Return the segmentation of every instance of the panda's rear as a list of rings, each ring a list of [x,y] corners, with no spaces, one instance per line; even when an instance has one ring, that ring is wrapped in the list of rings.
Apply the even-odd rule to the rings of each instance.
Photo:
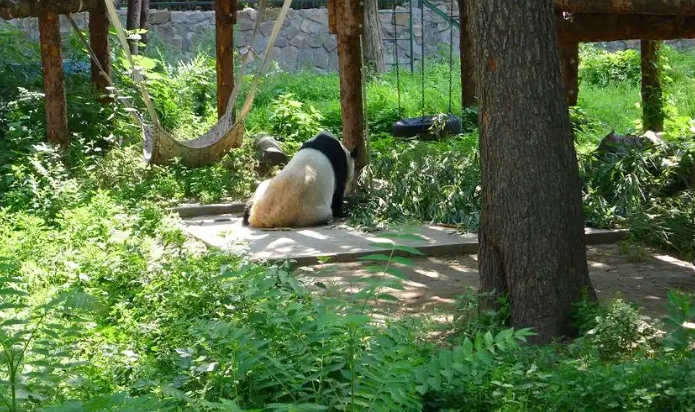
[[[256,228],[303,227],[314,226],[328,223],[341,208],[344,189],[354,174],[354,152],[350,153],[336,138],[326,132],[322,132],[305,143],[285,167],[273,178],[261,183],[247,206],[244,215],[244,223]]]

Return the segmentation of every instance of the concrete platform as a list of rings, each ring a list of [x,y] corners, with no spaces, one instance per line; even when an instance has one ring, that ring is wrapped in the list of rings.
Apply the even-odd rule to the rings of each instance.
[[[393,247],[387,247],[384,243],[394,244],[393,240],[379,236],[385,232],[366,233],[343,226],[338,221],[332,225],[292,230],[260,230],[241,226],[241,217],[234,214],[224,214],[184,218],[185,229],[192,236],[212,247],[250,254],[253,260],[281,261],[293,258],[298,266],[318,264],[320,257],[328,257],[330,262],[352,262],[363,256],[375,253],[391,253]],[[426,256],[443,256],[476,254],[478,247],[477,233],[461,234],[450,228],[433,225],[423,225],[407,231],[423,238],[423,240],[397,239],[396,243],[415,248]],[[587,244],[613,243],[625,237],[626,231],[617,231],[586,228]],[[396,250],[393,255],[405,256],[412,255],[406,251]]]

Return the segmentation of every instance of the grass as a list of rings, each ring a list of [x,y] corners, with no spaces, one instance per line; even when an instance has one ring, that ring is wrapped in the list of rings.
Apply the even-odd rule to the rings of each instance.
[[[376,255],[366,262],[369,272],[393,275],[374,279],[358,293],[316,294],[314,286],[301,284],[285,266],[249,263],[244,257],[202,249],[188,240],[164,206],[191,200],[245,199],[260,179],[248,140],[217,164],[192,170],[175,163],[148,167],[141,162],[141,147],[129,117],[121,109],[100,107],[84,73],[68,75],[67,88],[73,146],[67,154],[43,145],[43,116],[35,50],[17,48],[17,33],[0,32],[0,49],[8,52],[0,64],[0,138],[0,411],[348,411],[360,410],[387,411],[678,411],[694,409],[692,331],[682,325],[695,319],[691,296],[674,291],[667,296],[666,337],[644,326],[635,307],[616,297],[607,308],[576,301],[573,315],[582,336],[571,343],[532,347],[523,344],[530,331],[509,329],[503,322],[509,310],[478,313],[477,294],[461,292],[453,321],[440,324],[413,315],[398,320],[374,321],[376,299],[393,300],[386,288],[403,288],[399,267],[413,262]],[[684,252],[693,251],[695,208],[691,192],[663,198],[658,191],[672,176],[660,166],[665,157],[679,158],[692,147],[688,121],[694,116],[692,91],[695,54],[669,51],[667,146],[601,162],[588,154],[611,129],[624,133],[637,130],[640,113],[634,54],[607,54],[585,49],[578,108],[571,112],[576,125],[586,220],[597,227],[631,227],[637,240]],[[370,80],[367,90],[372,159],[366,178],[372,183],[369,195],[350,204],[351,222],[369,230],[415,221],[451,222],[465,229],[476,229],[480,203],[476,129],[470,121],[464,134],[440,142],[396,141],[389,135],[393,120],[420,115],[419,74],[401,73],[403,114],[399,112],[393,72]],[[340,131],[338,76],[271,71],[263,80],[247,125],[250,131],[276,133],[289,152],[319,128]],[[164,125],[182,136],[195,136],[215,122],[214,67],[209,56],[202,54],[189,63],[169,65],[161,60],[144,61],[160,76],[148,86]],[[428,63],[426,112],[448,111],[448,65],[435,61]],[[433,341],[430,334],[444,329],[450,332],[445,340]],[[117,83],[133,92],[128,80],[119,73]]]

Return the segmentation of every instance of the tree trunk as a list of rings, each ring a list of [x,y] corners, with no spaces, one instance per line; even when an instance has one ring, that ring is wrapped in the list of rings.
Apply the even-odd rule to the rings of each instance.
[[[476,105],[475,90],[474,63],[472,53],[472,49],[469,20],[466,16],[466,9],[465,2],[468,0],[458,0],[460,23],[460,49],[461,71],[462,101],[462,107],[472,107]]]
[[[66,99],[61,52],[61,42],[59,16],[50,6],[42,8],[39,18],[40,45],[42,58],[43,79],[45,112],[45,128],[46,138],[49,143],[65,147],[70,145],[68,130]]]
[[[142,0],[128,0],[127,14],[126,19],[126,29],[130,31],[131,30],[136,30],[140,28],[140,20],[141,12]],[[138,54],[138,41],[134,40],[129,40],[130,52],[134,55]]]
[[[364,0],[364,26],[362,39],[364,62],[366,68],[373,73],[384,73],[386,70],[381,32],[380,27],[380,22],[378,16],[378,0]]]
[[[653,40],[641,40],[641,65],[642,77],[641,81],[642,113],[643,130],[650,130],[655,132],[659,132],[663,131],[664,121],[662,90],[660,79],[660,53],[662,42]]]
[[[531,340],[541,344],[559,336],[572,336],[570,304],[581,298],[583,289],[587,291],[589,299],[596,299],[587,268],[579,174],[572,130],[561,79],[560,57],[552,0],[487,0],[466,2],[473,43],[479,114],[483,201],[479,234],[479,258],[481,290],[507,296],[510,303],[512,325],[516,327],[532,327],[538,335]],[[482,306],[490,305],[490,301],[481,301]]]
[[[111,65],[108,44],[108,21],[106,13],[106,8],[103,2],[100,2],[94,9],[89,12],[89,22],[90,46],[99,62],[98,66],[93,59],[90,59],[91,65],[91,80],[96,89],[105,95],[100,98],[100,102],[105,104],[112,101],[106,89],[110,85],[107,77],[111,77]],[[104,70],[105,75],[100,72],[99,65]]]
[[[366,151],[364,135],[364,127],[361,66],[360,27],[363,20],[363,11],[360,0],[331,0],[334,4],[328,8],[335,12],[335,27],[337,34],[339,67],[340,75],[340,87],[341,109],[343,129],[342,133],[344,145],[351,150],[358,148],[359,152],[356,162],[356,171],[361,171],[366,164]]]
[[[217,102],[218,118],[221,118],[225,113],[229,99],[234,87],[234,62],[233,58],[234,44],[233,32],[236,13],[236,0],[215,0],[215,7],[216,33],[216,59],[217,81]]]
[[[148,28],[149,13],[150,5],[149,6],[150,0],[141,0],[142,4],[141,3],[141,8],[139,26],[140,29],[147,30]],[[142,40],[141,40],[143,44],[147,44],[148,33],[143,33],[142,36]]]

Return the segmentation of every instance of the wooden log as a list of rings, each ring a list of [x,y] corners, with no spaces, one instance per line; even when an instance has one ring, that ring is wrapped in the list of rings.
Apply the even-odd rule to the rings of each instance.
[[[288,155],[283,151],[275,138],[267,135],[260,135],[254,142],[254,148],[261,167],[266,169],[275,166],[281,166],[287,164],[288,160]]]
[[[624,14],[647,14],[670,15],[695,15],[695,0],[554,0],[555,4],[556,10],[561,11],[580,13]]]
[[[61,53],[61,43],[59,14],[50,7],[43,7],[39,17],[40,44],[42,60],[45,113],[45,131],[47,141],[51,144],[67,147],[70,143],[68,132],[66,98],[64,83],[64,76]]]
[[[465,5],[465,0],[458,0],[460,23],[460,49],[461,71],[462,105],[463,108],[476,106],[477,102],[475,97],[476,93],[476,87],[474,75],[474,65],[473,50],[472,46],[468,19],[466,18]]]
[[[642,109],[642,116],[643,130],[647,131],[662,132],[664,125],[664,117],[663,98],[660,74],[659,56],[662,43],[661,41],[647,40],[641,40],[641,87]]]
[[[566,98],[568,106],[577,106],[578,86],[578,73],[579,51],[579,43],[570,43],[568,44],[560,44],[562,74],[563,84],[565,88]]]
[[[343,128],[342,133],[343,141],[347,148],[351,150],[358,148],[359,155],[356,160],[356,169],[358,173],[366,164],[366,150],[364,134],[363,99],[362,93],[361,52],[361,43],[360,39],[363,16],[363,7],[360,0],[331,0],[333,9],[336,13],[336,23],[340,80],[341,115]]]
[[[46,2],[41,0],[0,0],[0,18],[6,20],[10,20],[18,18],[33,17],[39,17],[42,8],[46,7]],[[53,0],[49,3],[56,14],[63,14],[76,13],[93,9],[97,5],[104,0]]]
[[[215,0],[216,43],[216,60],[217,82],[217,103],[218,119],[223,116],[227,108],[228,101],[234,87],[234,62],[233,58],[234,44],[233,32],[236,13],[237,0]]]
[[[126,29],[130,31],[131,30],[136,30],[140,28],[140,19],[142,7],[142,0],[128,0],[127,12],[126,19]],[[135,55],[138,54],[138,40],[130,40],[128,41],[131,54]]]
[[[89,36],[90,46],[99,62],[99,66],[90,58],[91,66],[91,80],[96,89],[105,95],[99,99],[102,104],[106,104],[112,101],[106,88],[109,86],[109,80],[111,73],[111,64],[108,43],[108,26],[109,26],[104,3],[101,2],[89,12]],[[104,70],[103,75],[99,67]]]
[[[654,15],[639,15],[573,14],[570,18],[557,17],[556,24],[560,43],[600,42],[605,41],[640,39],[653,39],[668,40],[686,38],[695,38],[695,17],[658,16]]]

